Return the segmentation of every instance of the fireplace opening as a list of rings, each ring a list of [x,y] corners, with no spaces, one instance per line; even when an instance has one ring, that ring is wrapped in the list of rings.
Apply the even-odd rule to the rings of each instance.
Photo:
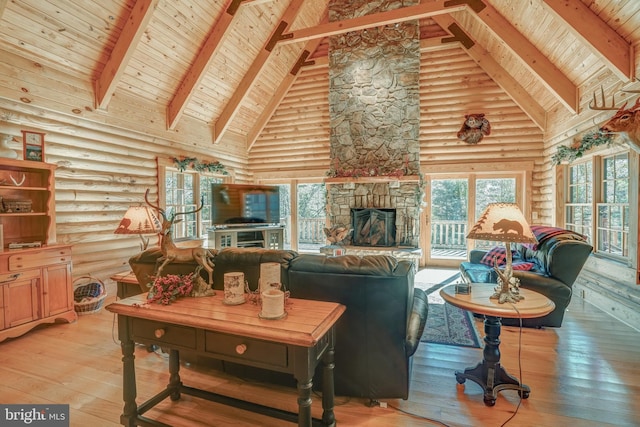
[[[395,246],[395,232],[396,228],[395,223],[396,209],[385,209],[364,208],[360,209],[351,209],[352,222],[353,226],[352,244],[356,246],[377,246],[388,247]]]

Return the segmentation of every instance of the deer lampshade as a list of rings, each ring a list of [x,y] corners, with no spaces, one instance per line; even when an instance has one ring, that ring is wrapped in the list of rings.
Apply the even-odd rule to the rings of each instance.
[[[498,275],[498,286],[495,294],[490,297],[497,300],[501,303],[508,302],[516,302],[523,298],[518,293],[517,287],[519,283],[518,278],[513,278],[512,257],[510,243],[538,243],[524,216],[516,204],[508,203],[494,203],[488,205],[478,221],[467,235],[469,239],[497,241],[505,241],[506,263],[504,271],[500,269],[494,258],[494,269]]]
[[[148,249],[149,237],[146,238],[142,235],[149,234],[157,234],[161,232],[161,224],[153,209],[146,206],[136,206],[128,208],[128,209],[114,232],[116,234],[138,234],[142,241],[141,246],[142,250]]]

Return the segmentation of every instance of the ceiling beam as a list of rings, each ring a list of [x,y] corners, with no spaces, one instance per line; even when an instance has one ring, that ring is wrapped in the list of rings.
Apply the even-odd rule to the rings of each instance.
[[[545,130],[546,120],[546,112],[540,105],[522,86],[519,82],[515,79],[493,58],[489,52],[474,39],[463,31],[460,27],[458,22],[450,15],[433,16],[434,21],[444,29],[455,35],[462,33],[466,37],[468,41],[449,38],[443,38],[441,42],[454,41],[459,42],[469,55],[513,100],[541,130]]]
[[[214,144],[220,142],[224,133],[239,110],[243,101],[256,82],[258,76],[263,69],[271,53],[277,42],[282,36],[287,27],[295,20],[305,0],[292,0],[282,17],[279,25],[274,29],[269,38],[252,63],[216,121],[214,125],[213,140]]]
[[[414,19],[420,19],[434,16],[440,14],[464,10],[467,6],[466,3],[476,3],[477,0],[458,1],[454,0],[433,0],[428,2],[423,0],[423,2],[417,5],[400,8],[389,11],[367,15],[345,20],[332,22],[311,27],[303,28],[284,35],[283,39],[279,41],[279,44],[287,44],[346,33],[346,32],[362,30],[368,28],[403,22]]]
[[[94,83],[95,103],[96,109],[105,110],[128,64],[140,41],[150,19],[157,5],[159,0],[137,0],[126,20],[124,27],[106,63],[104,68]]]
[[[602,60],[616,75],[621,81],[633,80],[635,76],[635,62],[633,46],[623,38],[585,4],[580,1],[556,0],[542,0],[546,7],[552,14],[561,19],[567,24],[571,32],[580,40],[590,47],[592,52]]]
[[[167,129],[171,130],[175,128],[193,94],[195,89],[204,77],[213,59],[218,48],[220,47],[233,20],[237,14],[238,9],[242,4],[243,0],[228,0],[227,5],[224,11],[215,23],[204,44],[196,56],[194,62],[187,72],[167,108]]]
[[[479,11],[475,11],[474,15],[482,21],[490,31],[504,43],[512,52],[516,56],[520,58],[530,71],[536,75],[540,80],[570,112],[577,114],[579,109],[579,96],[577,86],[567,77],[541,52],[521,33],[506,19],[501,15],[490,5],[486,3],[486,7]]]
[[[282,80],[276,91],[248,133],[247,138],[247,151],[250,151],[262,131],[275,112],[278,107],[298,77],[301,66],[316,65],[317,60],[307,61],[308,56],[316,50],[322,39],[318,38],[307,42],[304,48],[300,59],[291,71]],[[319,60],[328,63],[328,58],[325,56]]]

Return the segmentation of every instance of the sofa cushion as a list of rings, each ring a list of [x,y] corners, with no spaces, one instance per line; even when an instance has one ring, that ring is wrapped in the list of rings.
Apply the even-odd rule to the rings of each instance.
[[[484,255],[480,261],[480,263],[493,267],[495,265],[494,258],[498,266],[503,266],[506,262],[506,248],[502,246],[496,246],[487,251]]]

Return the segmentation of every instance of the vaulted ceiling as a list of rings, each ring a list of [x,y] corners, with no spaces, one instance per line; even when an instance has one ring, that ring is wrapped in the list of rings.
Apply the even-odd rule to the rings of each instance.
[[[82,81],[92,90],[92,103],[71,91],[65,99],[47,99],[47,88],[38,86],[38,80],[21,75],[14,63],[0,67],[0,80],[23,79],[22,87],[2,90],[0,96],[68,114],[109,110],[110,103],[119,96],[140,98],[164,113],[166,129],[174,129],[186,116],[210,127],[213,142],[219,142],[228,132],[244,137],[249,148],[293,81],[300,68],[315,62],[327,61],[327,36],[413,19],[420,20],[422,48],[429,49],[456,42],[499,84],[543,131],[547,114],[560,107],[576,114],[587,104],[595,87],[602,85],[608,91],[633,85],[637,64],[635,41],[640,40],[640,0],[423,0],[420,4],[339,22],[327,22],[327,0],[229,0],[223,1],[163,0],[0,0],[0,53],[0,65],[15,55],[36,64],[41,70],[52,70]]]

